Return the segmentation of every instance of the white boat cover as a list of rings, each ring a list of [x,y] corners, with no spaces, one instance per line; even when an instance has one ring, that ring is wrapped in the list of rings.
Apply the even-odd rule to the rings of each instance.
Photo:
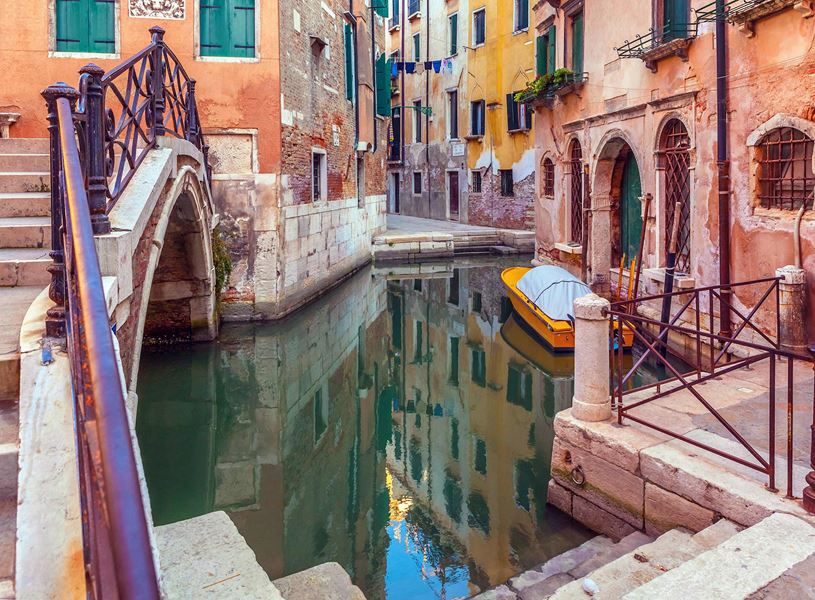
[[[561,267],[544,265],[533,268],[529,271],[519,280],[517,287],[528,299],[553,320],[568,321],[574,321],[573,308],[573,303],[575,299],[591,293],[591,289],[579,279]]]

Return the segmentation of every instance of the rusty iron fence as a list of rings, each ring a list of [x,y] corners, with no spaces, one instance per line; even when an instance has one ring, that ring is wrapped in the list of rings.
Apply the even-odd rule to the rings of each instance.
[[[635,339],[645,351],[624,371],[622,344],[611,351],[612,382],[612,404],[620,425],[629,420],[766,475],[769,489],[776,492],[776,435],[786,431],[786,497],[794,498],[793,482],[794,361],[804,361],[814,366],[813,355],[786,350],[780,343],[780,313],[779,278],[775,277],[728,285],[697,288],[615,302],[608,312],[612,336],[618,322],[632,329]],[[732,372],[764,362],[769,362],[766,452],[762,452],[731,424],[705,393],[704,384]],[[672,430],[670,423],[658,422],[636,413],[636,409],[683,390],[689,392],[743,448],[750,458],[744,458]],[[778,371],[786,368],[786,422],[784,430],[778,431],[776,420]],[[647,361],[665,369],[669,378],[639,385],[634,382],[637,371]],[[733,330],[730,336],[715,332],[720,322],[719,306],[727,306],[730,312]],[[677,367],[669,343],[683,343],[687,350],[682,357],[690,368]],[[815,506],[806,497],[815,498],[815,473],[810,473],[804,503],[808,510],[815,513]],[[736,306],[733,299],[740,295],[756,298],[749,310]],[[672,305],[668,319],[661,320],[658,309],[664,302]],[[813,439],[810,461],[815,472],[815,422],[813,422]]]
[[[51,255],[49,296],[54,304],[46,315],[46,336],[64,341],[71,368],[82,519],[85,574],[88,598],[159,598],[159,588],[117,356],[93,235],[111,231],[107,214],[160,136],[170,135],[187,140],[201,150],[206,165],[208,152],[200,129],[195,96],[195,81],[190,79],[174,53],[164,44],[162,28],[152,27],[150,45],[107,73],[93,63],[80,70],[79,90],[60,82],[42,91],[48,111],[50,148],[51,220]]]

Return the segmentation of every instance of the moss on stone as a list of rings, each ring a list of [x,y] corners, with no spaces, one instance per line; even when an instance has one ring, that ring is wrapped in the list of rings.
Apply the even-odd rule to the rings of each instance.
[[[221,299],[222,294],[228,283],[229,277],[232,271],[232,260],[222,234],[219,227],[212,231],[212,244],[213,262],[215,273],[215,289],[216,313],[220,313]]]

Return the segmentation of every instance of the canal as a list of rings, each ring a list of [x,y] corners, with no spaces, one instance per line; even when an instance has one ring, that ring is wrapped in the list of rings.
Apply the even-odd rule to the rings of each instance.
[[[217,342],[178,348],[145,349],[140,370],[137,428],[156,526],[219,510],[226,510],[272,580],[331,560],[340,563],[370,600],[468,597],[582,543],[593,534],[546,503],[555,413],[570,406],[573,390],[571,355],[554,355],[537,344],[513,317],[499,280],[500,268],[514,262],[489,260],[423,266],[421,274],[368,267],[307,308],[279,323],[225,325]]]

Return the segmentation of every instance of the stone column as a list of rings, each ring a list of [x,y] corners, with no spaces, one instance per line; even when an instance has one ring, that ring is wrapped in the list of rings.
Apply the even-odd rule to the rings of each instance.
[[[805,271],[799,267],[788,265],[776,270],[776,276],[783,278],[779,283],[779,296],[780,324],[779,339],[782,347],[795,351],[806,350],[805,304],[806,300],[805,291],[806,280]]]
[[[594,292],[605,293],[610,292],[611,249],[611,196],[607,194],[592,194],[591,227],[591,237],[588,249],[583,248],[584,261],[588,255],[591,275],[588,283]]]
[[[575,330],[575,390],[572,408],[572,415],[579,420],[594,422],[608,419],[612,416],[611,408],[609,375],[609,331],[608,318],[604,313],[610,306],[609,301],[595,294],[589,294],[574,301]]]

